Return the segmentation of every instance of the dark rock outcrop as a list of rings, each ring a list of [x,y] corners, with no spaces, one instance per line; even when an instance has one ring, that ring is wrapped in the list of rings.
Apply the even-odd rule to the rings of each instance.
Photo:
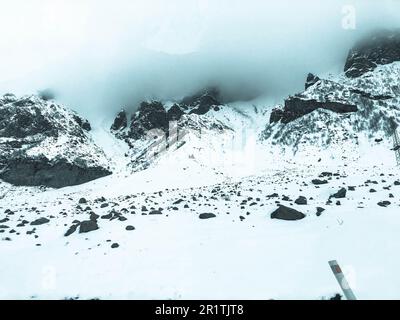
[[[191,108],[190,113],[195,114],[202,115],[207,113],[213,107],[218,106],[222,104],[220,101],[222,100],[218,88],[212,87],[204,90],[192,96],[186,97],[182,100],[181,104],[186,108]]]
[[[305,218],[305,215],[299,211],[296,210],[282,205],[280,205],[271,215],[272,220],[273,219],[277,219],[289,221],[301,220],[301,219]]]
[[[139,107],[136,113],[132,116],[128,134],[124,135],[117,134],[118,137],[127,140],[132,139],[137,140],[142,138],[152,130],[159,130],[159,133],[154,131],[155,136],[166,133],[168,137],[169,126],[171,121],[178,121],[186,114],[192,114],[203,115],[207,113],[212,109],[216,111],[220,109],[216,107],[221,106],[219,90],[215,88],[208,88],[194,95],[186,97],[176,103],[168,109],[160,101],[142,102]],[[127,126],[125,112],[121,111],[117,116],[111,129],[113,132],[123,129]]]
[[[338,113],[349,113],[358,111],[357,106],[338,102],[332,102],[330,101],[322,102],[315,100],[304,100],[296,97],[292,97],[284,101],[285,105],[283,109],[274,109],[271,114],[270,123],[274,123],[280,121],[285,124],[289,123],[297,119],[318,109],[324,109],[332,111]]]
[[[122,130],[126,128],[128,124],[127,114],[126,114],[125,110],[121,110],[117,115],[111,127],[111,130],[115,131]]]
[[[379,31],[363,39],[359,42],[350,50],[344,69],[346,76],[350,78],[356,78],[370,71],[372,71],[379,65],[385,65],[396,61],[400,61],[400,30],[382,30],[384,31]]]
[[[18,158],[14,159],[10,159],[0,173],[0,178],[7,182],[17,186],[45,186],[55,188],[61,188],[67,186],[72,186],[82,184],[110,174],[112,173],[103,167],[88,167],[71,164],[64,160],[50,161],[45,158]]]
[[[319,80],[320,82],[320,78],[311,73],[309,73],[306,80],[305,89],[306,90],[310,87],[317,83]]]
[[[130,129],[129,133],[129,137],[135,139],[139,139],[145,135],[149,130],[159,129],[165,132],[168,130],[169,124],[166,111],[162,103],[158,101],[154,101],[150,102],[142,102],[136,114],[132,117]]]
[[[168,121],[178,121],[185,113],[178,104],[175,104],[168,110],[167,115]]]

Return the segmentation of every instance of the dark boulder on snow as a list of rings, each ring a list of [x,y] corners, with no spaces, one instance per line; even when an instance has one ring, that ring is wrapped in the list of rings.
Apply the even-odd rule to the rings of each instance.
[[[347,197],[346,196],[347,190],[345,188],[341,188],[340,190],[331,196],[332,197],[338,199]]]
[[[295,200],[295,203],[299,205],[307,205],[307,198],[303,196],[301,196]]]
[[[320,185],[327,184],[328,182],[327,180],[313,179],[312,182],[314,185]]]
[[[0,178],[7,182],[17,186],[46,186],[54,188],[61,188],[67,186],[79,185],[111,174],[111,172],[104,168],[99,166],[89,167],[81,166],[68,163],[62,160],[51,161],[43,157],[44,158],[28,159],[17,158],[9,160],[3,172],[0,173]]]
[[[381,207],[387,207],[392,204],[391,203],[390,201],[389,201],[382,201],[377,204]]]
[[[162,211],[158,210],[153,210],[149,212],[149,215],[162,215]]]
[[[42,217],[42,218],[37,219],[29,224],[32,225],[36,226],[45,224],[49,222],[50,222],[50,220],[46,218]]]
[[[350,78],[356,78],[370,71],[373,71],[377,66],[382,65],[389,64],[396,61],[400,61],[400,29],[395,30],[380,30],[366,37],[357,43],[350,51],[348,55],[344,69],[346,76]]]
[[[271,215],[272,220],[273,219],[277,219],[289,221],[294,221],[303,219],[305,216],[303,213],[294,209],[286,207],[287,206],[280,205]]]
[[[86,204],[87,202],[88,201],[84,198],[80,198],[79,200],[79,204]]]
[[[114,131],[122,130],[126,128],[128,124],[127,114],[126,114],[125,110],[121,110],[117,115],[111,127],[111,130]]]
[[[199,215],[199,218],[203,220],[214,218],[216,218],[216,215],[212,213],[203,213]]]
[[[75,224],[74,224],[71,226],[70,227],[64,235],[66,237],[67,237],[74,233],[77,229],[79,225],[79,223]]]
[[[92,220],[88,220],[86,221],[82,221],[79,226],[79,233],[86,233],[100,229],[99,228],[97,222]]]
[[[320,82],[320,78],[311,73],[309,73],[307,77],[306,83],[305,86],[305,90],[306,90],[310,87],[317,83],[319,80]]]
[[[317,207],[316,209],[317,209],[316,215],[319,217],[320,215],[321,217],[321,215],[325,210],[325,209],[321,207]]]
[[[271,114],[270,119],[270,123],[280,122],[286,124],[291,122],[297,119],[318,109],[323,109],[332,111],[340,114],[344,113],[348,113],[357,112],[358,110],[357,106],[340,102],[328,101],[323,102],[311,99],[312,100],[307,100],[295,97],[291,97],[285,100],[285,105],[283,109],[274,109]]]

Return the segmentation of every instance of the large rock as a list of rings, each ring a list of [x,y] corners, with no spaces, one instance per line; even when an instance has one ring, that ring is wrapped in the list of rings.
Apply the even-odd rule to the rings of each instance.
[[[203,220],[211,219],[212,218],[216,218],[216,215],[212,213],[203,213],[199,215],[199,218]]]
[[[346,198],[346,194],[347,192],[346,188],[341,188],[340,190],[331,196],[331,197],[339,199],[342,198]]]
[[[280,205],[271,215],[272,220],[273,219],[277,219],[289,221],[302,220],[300,219],[306,218],[304,214],[294,209],[286,207],[287,206]]]
[[[379,65],[389,64],[396,61],[400,61],[400,30],[382,30],[368,36],[357,43],[349,52],[344,69],[346,76],[350,78],[355,78],[375,69]]]
[[[82,221],[79,226],[79,233],[86,233],[94,231],[99,229],[97,222],[92,220],[88,220],[86,221]]]
[[[42,217],[42,218],[37,219],[30,223],[30,225],[36,226],[48,223],[49,221],[50,223],[50,220],[46,218]]]
[[[102,150],[95,145],[88,134],[90,124],[74,112],[62,106],[50,101],[46,101],[35,96],[24,97],[19,99],[8,93],[0,99],[0,179],[15,185],[38,186],[45,186],[59,188],[84,183],[112,173],[107,169],[108,161]]]
[[[349,104],[338,102],[334,102],[330,101],[322,102],[315,100],[305,100],[300,98],[294,97],[285,100],[285,105],[283,109],[274,109],[271,114],[270,119],[270,123],[274,123],[280,121],[285,124],[289,123],[297,119],[318,109],[324,109],[332,111],[338,113],[349,113],[358,111],[357,106]]]

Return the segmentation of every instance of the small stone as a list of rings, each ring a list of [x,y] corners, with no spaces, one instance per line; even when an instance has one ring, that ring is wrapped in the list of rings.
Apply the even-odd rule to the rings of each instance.
[[[325,211],[325,209],[321,207],[317,207],[316,210],[317,208],[317,213],[316,214],[318,217],[322,215],[321,214]]]
[[[300,196],[299,198],[295,200],[295,203],[299,205],[307,205],[307,198],[303,197],[305,196]]]

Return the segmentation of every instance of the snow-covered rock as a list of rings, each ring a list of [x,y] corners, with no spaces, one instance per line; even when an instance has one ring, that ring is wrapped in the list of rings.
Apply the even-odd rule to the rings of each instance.
[[[346,76],[350,78],[356,78],[370,71],[374,71],[377,66],[382,65],[389,64],[396,61],[400,61],[400,30],[380,30],[363,39],[354,46],[350,51],[344,69]]]
[[[8,93],[0,99],[0,178],[15,185],[38,186],[45,186],[57,188],[85,183],[91,180],[111,174],[107,168],[108,161],[101,149],[96,146],[91,139],[89,133],[91,129],[89,122],[81,117],[76,113],[52,101],[46,101],[36,96],[30,96],[18,98]]]

